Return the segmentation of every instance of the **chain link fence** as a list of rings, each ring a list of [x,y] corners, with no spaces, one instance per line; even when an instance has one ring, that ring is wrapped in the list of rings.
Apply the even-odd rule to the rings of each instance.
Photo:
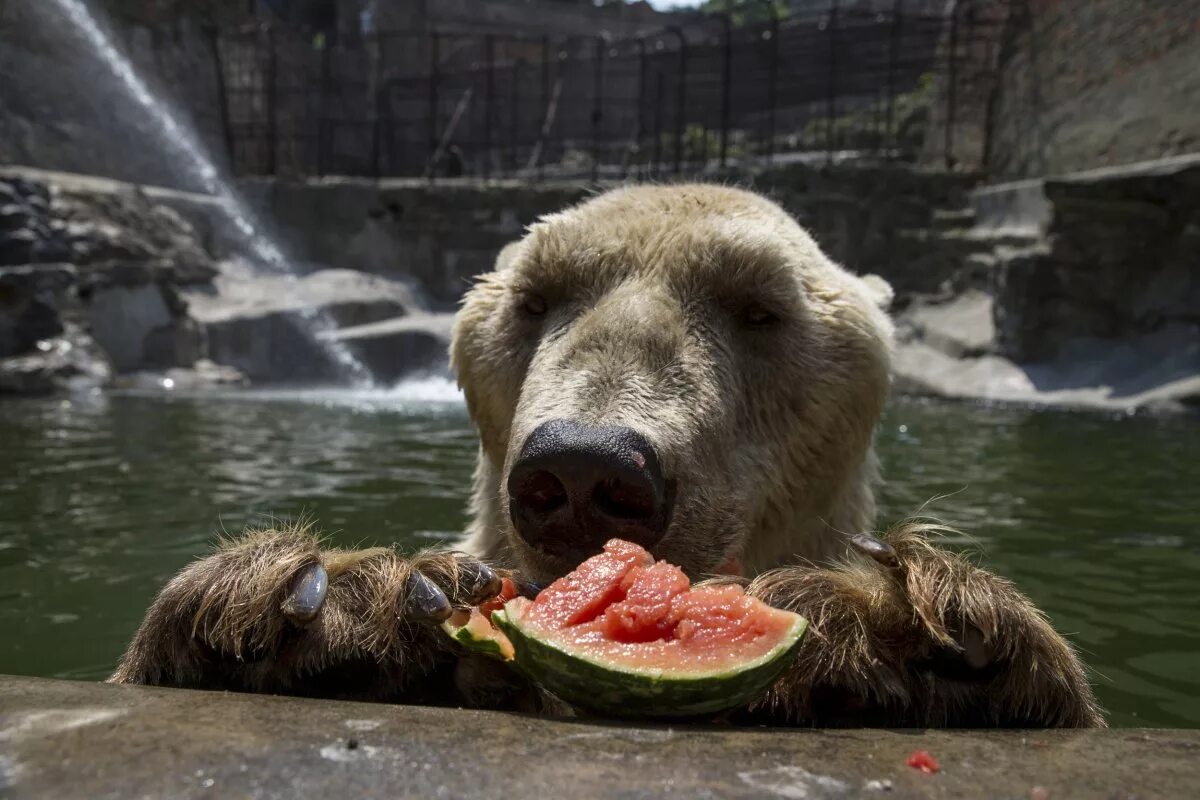
[[[1001,40],[999,2],[956,2],[943,15],[906,12],[904,0],[883,11],[843,9],[833,0],[826,12],[739,26],[724,14],[634,39],[533,37],[503,33],[377,30],[334,42],[321,33],[279,26],[220,32],[216,44],[223,124],[234,170],[240,174],[456,177],[660,177],[707,172],[738,163],[833,158],[848,154],[930,160],[930,124],[943,131],[944,152],[931,157],[951,167],[960,162],[955,143],[986,137],[986,103]]]

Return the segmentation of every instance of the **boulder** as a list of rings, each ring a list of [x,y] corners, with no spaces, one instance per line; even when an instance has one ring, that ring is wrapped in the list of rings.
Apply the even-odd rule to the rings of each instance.
[[[0,267],[0,358],[30,352],[39,341],[59,335],[64,330],[60,310],[67,304],[76,279],[75,270],[70,264],[29,266]]]
[[[103,350],[79,327],[73,323],[66,323],[60,335],[38,341],[32,351],[0,359],[0,396],[7,394],[46,394],[64,391],[74,392],[95,389],[108,385],[112,377],[112,369]]]
[[[918,339],[951,357],[978,356],[992,349],[995,338],[993,319],[993,301],[991,295],[976,289],[971,289],[945,302],[916,301],[897,319],[903,335]]]
[[[175,211],[155,201],[139,188],[78,177],[7,168],[0,170],[0,355],[5,391],[45,391],[81,380],[95,384],[106,382],[111,373],[189,366],[205,354],[203,329],[189,317],[180,287],[196,289],[209,285],[217,270],[191,224]],[[89,367],[82,360],[94,356],[98,361]]]
[[[222,273],[210,289],[185,292],[190,316],[204,329],[209,357],[218,363],[234,367],[254,381],[325,381],[342,377],[345,348],[338,337],[328,334],[341,328],[353,328],[389,319],[403,318],[418,308],[416,299],[407,285],[378,276],[344,269],[321,270],[301,277],[256,275],[245,262],[230,261],[222,264]],[[381,354],[377,345],[372,345],[372,360],[377,360],[389,375],[396,372],[395,360]]]

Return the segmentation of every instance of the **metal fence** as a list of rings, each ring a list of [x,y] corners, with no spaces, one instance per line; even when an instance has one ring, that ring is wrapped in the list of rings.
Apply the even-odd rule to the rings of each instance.
[[[529,37],[509,33],[376,31],[335,42],[311,31],[274,27],[221,33],[217,46],[224,126],[234,171],[244,174],[399,176],[652,177],[705,171],[737,162],[831,157],[845,150],[910,160],[929,147],[924,131],[933,117],[945,132],[944,161],[953,166],[956,131],[961,136],[965,107],[981,105],[999,41],[999,24],[988,3],[958,2],[946,16],[906,13],[903,0],[882,12],[843,11],[834,0],[825,14],[736,26],[725,14],[635,39]]]

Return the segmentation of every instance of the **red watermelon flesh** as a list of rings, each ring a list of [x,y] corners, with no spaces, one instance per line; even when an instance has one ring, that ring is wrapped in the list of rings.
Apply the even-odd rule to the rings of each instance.
[[[510,619],[564,650],[617,667],[685,675],[691,672],[714,674],[766,656],[791,632],[796,616],[772,608],[749,596],[737,585],[691,587],[688,578],[678,567],[664,562],[655,563],[649,553],[635,544],[615,539],[607,543],[602,553],[585,561],[575,571],[549,585],[533,602],[519,597],[504,605]]]

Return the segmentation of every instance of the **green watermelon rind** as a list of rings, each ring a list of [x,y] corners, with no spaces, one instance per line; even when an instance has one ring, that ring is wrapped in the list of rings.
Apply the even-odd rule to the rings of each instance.
[[[504,653],[499,643],[494,639],[475,636],[470,630],[468,626],[457,626],[448,620],[441,625],[442,630],[449,636],[470,651],[476,653],[493,657],[505,661],[509,660],[508,656]]]
[[[789,666],[799,649],[809,622],[797,614],[788,632],[774,648],[762,656],[719,673],[664,673],[658,670],[644,670],[608,663],[568,650],[524,628],[501,608],[492,614],[493,623],[506,635],[514,647],[516,667],[566,702],[605,715],[628,717],[686,717],[717,713],[747,705],[763,696]]]

